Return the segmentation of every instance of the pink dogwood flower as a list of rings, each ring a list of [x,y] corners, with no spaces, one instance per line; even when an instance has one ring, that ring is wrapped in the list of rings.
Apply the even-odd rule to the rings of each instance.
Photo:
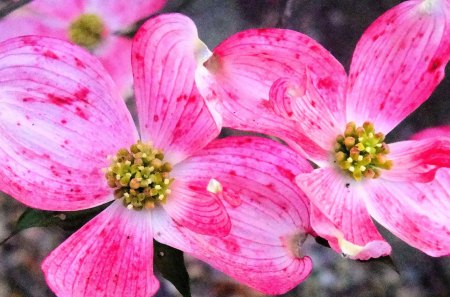
[[[130,59],[131,51],[131,39],[115,34],[118,30],[123,30],[137,21],[156,12],[164,6],[167,0],[130,1],[118,0],[105,1],[93,0],[70,0],[66,1],[42,0],[35,0],[30,3],[18,9],[0,21],[0,41],[13,37],[25,35],[37,35],[53,37],[70,41],[91,51],[102,63],[112,77],[124,96],[129,96],[132,89],[132,76]]]
[[[378,232],[371,217],[411,245],[432,256],[441,256],[450,254],[448,217],[435,216],[441,212],[438,205],[448,203],[448,192],[434,197],[428,192],[437,191],[431,183],[438,168],[450,166],[448,138],[437,137],[419,141],[400,142],[387,145],[383,137],[428,98],[444,76],[444,70],[450,55],[450,2],[443,0],[415,0],[404,2],[390,10],[376,20],[362,36],[356,47],[348,76],[340,63],[318,43],[305,35],[288,30],[276,29],[264,29],[243,31],[230,37],[215,48],[210,59],[197,69],[196,79],[201,93],[220,110],[224,118],[224,126],[270,134],[279,137],[320,167],[311,173],[299,174],[296,182],[312,201],[312,227],[321,236],[327,239],[335,250],[355,259],[365,259],[387,255],[391,252],[391,248]]]
[[[193,73],[207,51],[196,35],[192,22],[185,17],[168,15],[155,18],[145,23],[135,37],[132,50],[132,61],[139,127],[138,131],[112,80],[99,61],[79,47],[57,39],[34,36],[17,37],[0,43],[0,182],[0,190],[33,208],[69,211],[89,208],[112,201],[111,205],[71,236],[46,258],[42,266],[48,284],[57,296],[150,296],[157,291],[159,284],[153,273],[153,238],[196,256],[254,288],[273,294],[287,292],[308,276],[312,267],[311,258],[301,256],[300,247],[307,234],[311,233],[308,199],[295,184],[295,175],[313,170],[308,162],[287,147],[268,139],[249,137],[232,137],[213,141],[220,132],[220,117],[209,109],[196,88]]]

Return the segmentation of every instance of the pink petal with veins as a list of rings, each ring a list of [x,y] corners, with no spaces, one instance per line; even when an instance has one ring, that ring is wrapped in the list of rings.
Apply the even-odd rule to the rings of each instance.
[[[176,179],[171,186],[172,193],[170,194],[166,204],[163,207],[170,217],[177,223],[197,233],[215,236],[223,236],[228,234],[231,227],[231,223],[226,210],[221,201],[216,197],[205,191],[206,188],[196,182],[197,171],[191,171],[192,179],[180,177],[176,172],[176,167],[174,172],[170,176]]]
[[[108,166],[107,155],[115,153],[118,149],[134,142],[138,136],[129,112],[117,92],[111,79],[100,63],[82,49],[57,39],[30,36],[8,40],[0,44],[0,129],[2,137],[0,141],[0,159],[4,169],[0,173],[0,189],[22,202],[32,207],[49,210],[76,210],[96,206],[112,199],[110,190],[107,186],[101,168]]]
[[[382,172],[381,178],[392,181],[419,182],[428,182],[434,179],[435,172],[440,167],[450,167],[450,138],[436,138],[436,137],[418,141],[413,140],[394,143],[390,144],[389,147],[391,151],[387,156],[389,159],[393,161],[393,165],[391,169]]]
[[[368,120],[373,122],[377,130],[386,134],[427,99],[439,83],[443,79],[445,67],[450,57],[450,8],[447,1],[406,1],[396,6],[377,19],[362,36],[355,50],[350,70],[347,99],[347,118],[360,124]]]
[[[194,52],[203,46],[198,38],[195,27],[191,20],[184,16],[176,14],[169,14],[156,17],[145,23],[135,36],[132,52],[132,61],[138,112],[143,140],[151,140],[155,146],[164,150],[167,160],[174,164],[179,162],[203,147],[218,135],[221,127],[214,115],[210,112],[199,93],[194,83],[194,74],[198,62]]]
[[[312,232],[309,223],[309,202],[306,197],[294,183],[294,179],[297,174],[312,171],[311,166],[301,157],[287,147],[267,139],[251,137],[227,137],[213,142],[175,167],[173,172],[179,180],[196,182],[197,187],[191,190],[201,197],[212,195],[220,199],[226,208],[232,223],[230,234],[224,237],[203,236],[172,224],[170,228],[177,230],[170,235],[161,226],[157,239],[172,246],[183,249],[186,240],[181,237],[189,231],[189,253],[199,258],[241,282],[268,294],[281,294],[293,288],[308,276],[312,267],[311,259],[302,255],[301,245],[307,234]],[[212,186],[211,179],[217,180]]]
[[[298,185],[306,194],[314,205],[315,209],[312,214],[312,226],[318,235],[328,240],[337,251],[343,253],[353,259],[358,259],[365,260],[382,256],[388,255],[391,251],[389,244],[383,239],[377,230],[370,217],[365,205],[366,188],[370,183],[362,184],[353,180],[350,176],[344,176],[345,173],[341,172],[334,168],[315,169],[312,173],[299,174],[296,179]]]
[[[121,202],[115,202],[76,232],[50,254],[44,261],[42,266],[47,282],[52,290],[58,297],[77,296],[93,296],[116,297],[128,296],[132,297],[151,296],[159,289],[159,283],[153,273],[153,245],[151,215],[149,211],[131,211],[124,207]]]
[[[269,92],[272,84],[281,77],[303,76],[306,68],[313,87],[320,96],[334,103],[329,106],[332,113],[338,114],[344,107],[344,88],[347,78],[342,66],[332,55],[316,42],[310,38],[300,33],[288,30],[272,29],[258,29],[244,31],[236,34],[224,41],[215,49],[212,57],[204,64],[206,68],[197,69],[197,83],[202,94],[209,102],[219,101],[220,109],[224,119],[224,126],[244,130],[264,133],[292,140],[291,143],[307,143],[302,148],[296,144],[295,148],[302,153],[306,150],[307,155],[316,159],[321,159],[319,152],[315,153],[317,146],[311,143],[307,136],[299,132],[296,126],[295,119],[288,119],[274,110],[269,102]]]
[[[366,203],[369,213],[381,224],[405,242],[422,251],[429,255],[437,257],[450,255],[450,192],[449,188],[450,180],[450,171],[442,169],[436,175],[436,179],[429,183],[411,183],[407,182],[401,183],[388,181],[380,179],[372,181]]]
[[[326,164],[329,160],[330,150],[336,141],[336,137],[345,125],[344,112],[338,112],[334,113],[330,110],[334,110],[337,103],[326,98],[321,97],[317,89],[312,83],[309,72],[307,70],[303,76],[295,78],[281,78],[274,83],[270,91],[270,98],[269,102],[275,113],[289,120],[294,120],[296,129],[299,132],[293,138],[289,135],[283,135],[283,139],[291,146],[295,148],[299,151],[303,149],[310,159],[318,163]],[[307,138],[306,140],[299,138],[301,137]]]
[[[225,40],[214,49],[214,55],[205,65],[221,87],[223,92],[228,97],[225,101],[224,114],[226,125],[235,128],[252,129],[236,111],[243,112],[255,111],[256,106],[269,99],[269,90],[274,81],[282,77],[289,77],[294,74],[302,74],[307,67],[314,85],[318,90],[319,94],[331,101],[337,102],[333,113],[343,109],[344,86],[346,81],[346,75],[342,66],[333,56],[314,40],[305,35],[294,31],[275,29],[254,29],[238,33]]]

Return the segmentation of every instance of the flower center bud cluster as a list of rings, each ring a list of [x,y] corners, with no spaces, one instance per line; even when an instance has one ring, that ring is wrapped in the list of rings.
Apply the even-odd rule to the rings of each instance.
[[[387,155],[389,151],[388,145],[384,142],[385,136],[381,133],[375,133],[373,124],[369,122],[365,122],[362,127],[356,127],[355,122],[351,122],[346,125],[345,134],[337,136],[336,143],[334,149],[334,154],[335,160],[339,167],[350,174],[355,180],[360,181],[362,177],[371,178],[376,178],[380,176],[380,169],[390,170],[393,164],[392,161],[387,159]]]
[[[87,48],[91,49],[97,46],[100,42],[105,28],[103,23],[100,17],[94,14],[83,14],[78,18],[70,25],[69,32],[69,39],[76,44],[81,46]]]
[[[122,199],[125,206],[130,209],[139,210],[145,208],[153,208],[157,204],[165,203],[167,198],[171,191],[169,187],[173,181],[169,176],[172,166],[169,162],[163,162],[164,156],[161,150],[153,148],[152,144],[146,144],[139,141],[135,144],[131,145],[130,150],[124,149],[120,149],[116,156],[112,157],[112,161],[110,166],[106,170],[105,176],[110,187],[115,189],[114,194],[117,199]]]

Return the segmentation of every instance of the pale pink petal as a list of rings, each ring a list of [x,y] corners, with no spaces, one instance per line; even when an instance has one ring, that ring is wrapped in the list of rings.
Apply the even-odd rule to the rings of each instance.
[[[335,114],[331,111],[336,102],[328,100],[330,98],[323,98],[312,83],[307,70],[302,77],[293,78],[283,78],[275,81],[270,91],[270,99],[269,103],[273,109],[275,113],[287,119],[294,120],[298,135],[302,135],[307,139],[306,141],[300,138],[294,139],[288,136],[282,138],[294,147],[301,145],[306,154],[315,162],[322,161],[328,162],[329,157],[329,153],[332,149],[338,135],[346,125],[343,112],[338,112]]]
[[[138,21],[155,13],[159,10],[166,4],[167,0],[135,0],[131,1],[127,0],[109,0],[106,4],[104,1],[92,0],[85,1],[89,11],[94,11],[102,17],[112,30],[126,29],[126,27]]]
[[[437,138],[436,137],[417,141],[412,140],[394,143],[390,144],[389,147],[391,152],[386,156],[393,161],[393,167],[389,170],[384,170],[382,173],[381,178],[388,180],[395,181],[420,182],[429,182],[434,178],[435,172],[439,167],[450,167],[450,138],[447,137]]]
[[[40,16],[43,21],[47,18],[51,18],[66,21],[67,23],[81,14],[85,10],[86,6],[86,0],[65,0],[63,5],[60,0],[36,0],[38,1],[33,1],[14,13],[20,14],[25,12],[35,14],[36,16]]]
[[[350,70],[347,101],[347,116],[349,121],[355,121],[359,124],[369,120],[374,123],[377,130],[387,134],[401,121],[427,99],[444,76],[445,67],[450,57],[450,8],[447,1],[405,1],[387,12],[375,21],[363,35],[356,48]]]
[[[153,141],[156,147],[163,149],[168,160],[173,164],[180,161],[203,147],[219,134],[220,129],[214,117],[205,104],[194,83],[195,69],[197,65],[197,59],[194,53],[195,49],[202,45],[198,39],[196,29],[191,20],[184,16],[176,14],[168,14],[151,19],[141,27],[135,37],[132,52],[132,62],[138,111],[142,138]]]
[[[277,114],[269,104],[269,90],[275,81],[283,77],[302,76],[307,68],[314,87],[322,98],[326,98],[327,102],[333,102],[329,107],[333,114],[337,114],[344,109],[344,89],[347,78],[344,70],[340,63],[327,51],[315,41],[300,33],[288,30],[276,29],[259,29],[243,31],[230,37],[214,49],[214,54],[204,65],[209,72],[197,76],[197,83],[203,96],[210,101],[220,100],[222,104],[220,112],[224,115],[224,126],[243,130],[259,132],[277,136],[285,140],[291,138],[293,143],[308,143],[302,147],[307,150],[310,144],[308,138],[297,131],[295,121],[289,120]],[[315,148],[311,148],[308,153],[313,154]],[[300,147],[296,146],[299,151],[303,152]],[[320,154],[314,157],[320,158]]]
[[[116,297],[128,296],[132,297],[151,296],[159,289],[159,283],[153,273],[153,243],[151,219],[151,213],[145,210],[139,211],[128,210],[121,202],[115,202],[70,237],[52,252],[44,261],[42,266],[48,285],[58,297],[75,296],[93,296]]]
[[[66,30],[67,26],[67,22],[63,22],[52,17],[43,17],[32,14],[18,13],[18,10],[17,13],[13,13],[0,20],[0,41],[2,41],[14,37],[26,35],[36,35],[52,37],[63,39],[67,39],[67,34]]]
[[[416,248],[432,256],[445,256],[450,255],[450,191],[449,187],[450,179],[450,174],[448,170],[441,170],[438,178],[429,183],[402,183],[386,181],[381,179],[372,181],[367,201],[367,206],[370,213],[377,221],[401,239]]]
[[[296,179],[298,185],[308,196],[314,206],[312,214],[312,226],[318,235],[328,240],[335,250],[353,259],[359,259],[363,260],[388,255],[391,251],[389,244],[382,238],[372,221],[367,211],[364,200],[367,194],[365,188],[368,183],[357,182],[348,176],[334,168],[315,169],[312,173],[299,174]]]
[[[158,207],[152,210],[152,223],[153,235],[154,239],[159,242],[164,243],[183,251],[187,253],[191,253],[197,248],[198,242],[195,237],[199,234],[190,230],[184,226],[179,224],[170,217],[163,207]]]
[[[131,52],[132,40],[127,38],[111,35],[102,42],[99,47],[92,52],[97,56],[113,79],[124,97],[129,97],[132,93],[132,89],[133,79],[131,65]]]
[[[173,172],[179,180],[196,181],[197,188],[193,190],[200,196],[213,195],[221,199],[229,214],[232,224],[230,234],[224,237],[214,237],[191,233],[190,253],[245,284],[268,294],[281,294],[291,289],[307,277],[311,270],[312,264],[310,258],[302,256],[301,245],[307,234],[312,232],[309,223],[309,202],[306,197],[295,184],[294,179],[297,174],[311,171],[311,167],[306,160],[285,146],[267,139],[251,137],[230,137],[214,141],[202,150],[176,166]],[[172,246],[183,248],[182,234],[186,234],[182,227],[170,235],[164,235],[164,227],[160,227],[160,240]],[[217,183],[210,185],[211,179],[215,179]]]
[[[55,39],[29,36],[9,40],[0,44],[0,138],[0,160],[2,164],[0,189],[22,202],[36,208],[52,210],[76,210],[95,206],[112,199],[101,169],[108,165],[107,155],[116,153],[119,148],[128,146],[136,140],[138,136],[130,115],[118,93],[111,79],[98,61],[85,51],[68,43]]]
[[[450,126],[436,126],[438,127],[429,128],[421,131],[413,135],[410,139],[413,140],[419,140],[431,138],[444,137],[450,137]]]
[[[175,180],[171,187],[172,192],[168,198],[167,202],[163,207],[168,214],[176,223],[185,227],[197,233],[215,236],[223,236],[228,234],[231,226],[231,223],[227,212],[221,201],[216,197],[207,192],[205,188],[200,185],[196,179],[197,171],[191,171],[193,181],[181,178],[175,173],[170,177],[174,176]]]

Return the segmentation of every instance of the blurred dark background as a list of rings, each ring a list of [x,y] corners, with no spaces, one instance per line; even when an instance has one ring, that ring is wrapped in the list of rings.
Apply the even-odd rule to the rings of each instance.
[[[246,0],[191,0],[187,1],[169,0],[164,12],[177,11],[188,15],[196,22],[201,39],[211,48],[227,37],[241,30],[258,27],[279,27],[293,29],[311,36],[327,48],[348,70],[354,47],[366,27],[382,13],[402,1],[386,0]],[[362,263],[345,259],[326,248],[316,244],[312,239],[308,240],[303,253],[312,257],[315,265],[312,275],[295,289],[282,296],[310,296],[413,297],[430,296],[443,297],[450,296],[450,258],[432,258],[406,245],[380,227],[383,234],[393,246],[393,259],[398,269],[399,274],[390,267],[380,263]],[[54,296],[47,288],[40,270],[40,261],[69,234],[55,228],[45,229],[34,228],[26,231],[12,239],[0,249],[0,297],[41,297]],[[438,125],[450,125],[450,81],[448,76],[436,90],[430,99],[404,121],[388,136],[390,141],[404,140],[421,129]],[[223,274],[192,258],[186,257],[187,268],[191,276],[192,290],[193,296],[202,297],[206,296],[217,297],[265,296],[235,282]],[[8,235],[17,219],[25,208],[14,200],[0,195],[0,240]],[[0,17],[26,1],[2,0],[0,4]],[[162,279],[162,286],[157,296],[178,296],[176,290]]]

